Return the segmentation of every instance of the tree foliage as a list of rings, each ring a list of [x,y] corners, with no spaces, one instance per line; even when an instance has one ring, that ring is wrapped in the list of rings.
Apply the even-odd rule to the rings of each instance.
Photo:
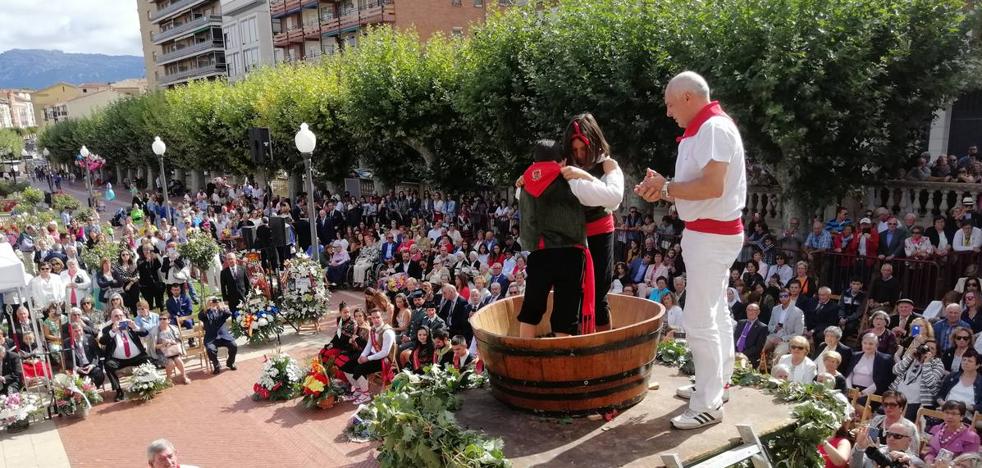
[[[369,167],[386,184],[418,178],[448,189],[507,183],[528,163],[530,143],[541,137],[557,138],[571,115],[585,111],[595,113],[621,164],[636,171],[651,166],[670,173],[680,129],[664,114],[663,87],[674,74],[690,68],[707,76],[715,96],[740,126],[749,157],[776,177],[784,193],[801,202],[824,203],[867,180],[872,171],[893,171],[926,146],[926,131],[934,113],[974,85],[978,74],[977,45],[968,33],[979,21],[978,8],[961,0],[609,0],[567,0],[545,10],[535,5],[498,11],[466,40],[436,36],[423,45],[415,32],[377,28],[342,55],[325,57],[319,64],[287,65],[255,72],[241,82],[195,82],[176,89],[120,101],[94,117],[49,126],[41,138],[58,160],[68,161],[84,143],[117,165],[150,162],[149,143],[156,134],[168,142],[168,158],[181,167],[245,173],[254,170],[247,146],[248,127],[263,126],[271,128],[274,158],[269,167],[294,171],[303,163],[292,142],[300,123],[307,122],[319,138],[313,159],[321,180],[339,181],[357,167]]]
[[[19,158],[23,149],[23,137],[15,131],[10,129],[0,129],[0,157],[12,157]]]

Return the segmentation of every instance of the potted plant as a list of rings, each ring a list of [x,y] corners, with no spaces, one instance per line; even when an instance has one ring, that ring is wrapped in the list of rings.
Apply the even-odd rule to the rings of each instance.
[[[12,393],[8,395],[0,395],[0,422],[2,422],[8,432],[13,433],[20,432],[28,428],[30,423],[30,417],[35,413],[41,410],[40,398],[36,395],[25,393]]]
[[[335,362],[333,358],[323,363],[319,358],[314,358],[311,362],[310,368],[302,385],[303,402],[306,407],[311,408],[317,407],[323,409],[329,409],[335,405],[343,392],[339,385],[329,376],[335,374]]]
[[[63,416],[74,416],[83,418],[87,416],[92,406],[102,402],[102,396],[89,377],[72,374],[58,374],[53,378],[54,392],[54,401],[56,412]]]

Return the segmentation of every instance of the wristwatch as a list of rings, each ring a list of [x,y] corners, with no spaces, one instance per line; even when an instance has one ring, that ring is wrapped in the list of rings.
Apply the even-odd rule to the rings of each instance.
[[[660,198],[666,200],[670,198],[669,191],[669,186],[671,182],[670,178],[666,180],[662,187],[661,188],[660,194]]]

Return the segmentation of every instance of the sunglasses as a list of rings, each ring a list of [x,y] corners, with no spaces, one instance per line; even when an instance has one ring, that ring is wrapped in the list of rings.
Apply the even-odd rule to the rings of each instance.
[[[889,431],[886,435],[891,438],[897,440],[898,440],[910,437],[910,436],[902,434],[890,432]]]
[[[885,407],[898,407],[900,406],[898,402],[884,402],[881,404]]]
[[[972,338],[968,336],[957,336],[953,338],[956,340],[963,341],[968,341]]]
[[[789,347],[793,350],[804,350],[807,348],[803,346],[793,345]]]

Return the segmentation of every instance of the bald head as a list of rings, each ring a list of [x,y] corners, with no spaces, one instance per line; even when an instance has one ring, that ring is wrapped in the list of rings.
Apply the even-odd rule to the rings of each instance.
[[[702,97],[708,101],[710,97],[710,89],[706,80],[700,75],[692,71],[685,71],[678,74],[670,80],[666,88],[666,94],[686,93],[690,93],[694,96]]]
[[[664,96],[667,116],[673,118],[681,128],[686,128],[692,120],[704,107],[710,103],[710,90],[708,84],[704,78],[695,72],[685,71],[672,78],[666,87]]]

